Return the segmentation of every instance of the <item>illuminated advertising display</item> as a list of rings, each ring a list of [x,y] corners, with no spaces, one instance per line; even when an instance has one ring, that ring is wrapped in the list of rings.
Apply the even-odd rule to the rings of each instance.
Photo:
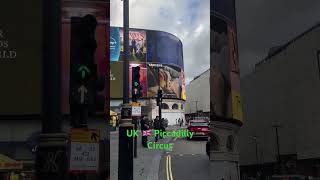
[[[123,94],[123,62],[110,62],[110,86],[112,89],[112,91],[110,91],[110,96],[113,98],[122,98]]]
[[[215,5],[211,7],[211,15],[210,19],[211,23],[211,35],[210,47],[211,59],[210,66],[211,72],[210,77],[211,81],[210,86],[211,90],[210,95],[211,100],[210,104],[211,112],[219,119],[233,119],[242,121],[242,112],[240,90],[240,78],[238,54],[235,21],[234,1],[232,0],[222,1],[214,0]]]
[[[147,37],[146,35],[146,31],[142,30],[138,30],[130,29],[129,32],[129,43],[130,57],[130,61],[146,62],[147,52],[147,46],[146,41]],[[124,39],[123,34],[123,30],[124,29],[120,28],[120,59],[122,60],[124,55],[123,46],[123,41]]]
[[[120,28],[116,27],[112,27],[111,29],[110,27],[110,60],[113,61],[118,61],[120,56]]]
[[[183,86],[184,79],[184,75],[180,75],[184,72],[179,67],[171,65],[167,65],[161,64],[157,65],[153,64],[148,64],[148,97],[155,97],[159,88],[159,84],[163,92],[163,97],[168,98],[182,98]]]
[[[129,80],[129,88],[131,92],[131,79],[132,74],[131,69],[134,66],[140,66],[140,81],[143,88],[142,93],[144,98],[155,98],[160,84],[160,89],[162,89],[165,98],[177,98],[186,100],[185,83],[182,44],[178,38],[171,34],[159,31],[147,30],[130,29],[129,32],[130,57]],[[112,40],[110,37],[110,52],[117,49],[116,46],[118,34],[120,38],[120,55],[117,60],[117,52],[110,54],[110,59],[115,63],[119,63],[123,61],[123,33],[122,28],[111,27]],[[111,98],[120,98],[118,92],[119,86],[111,86]],[[116,72],[115,66],[111,65],[111,72]],[[111,42],[116,42],[111,46]],[[110,83],[112,80],[110,76]],[[130,98],[131,97],[131,93],[129,93]]]
[[[31,2],[26,0],[11,0],[9,1],[1,1],[0,22],[0,80],[1,84],[0,103],[0,115],[12,116],[21,115],[37,115],[41,114],[42,108],[42,80],[43,44],[42,32],[43,30],[43,12],[42,1],[36,0]]]

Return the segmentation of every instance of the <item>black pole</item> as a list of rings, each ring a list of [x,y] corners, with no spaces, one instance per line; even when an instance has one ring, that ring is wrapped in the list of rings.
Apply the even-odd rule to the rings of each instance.
[[[67,162],[66,153],[66,134],[62,133],[62,124],[61,101],[61,46],[61,0],[43,0],[43,67],[42,65],[43,78],[42,85],[43,83],[42,118],[42,131],[40,138],[39,146],[36,153],[36,173],[37,179],[55,180],[59,179],[63,180],[66,179]]]
[[[276,131],[276,137],[277,147],[278,159],[279,167],[281,164],[280,149],[279,146],[279,142],[278,127],[280,126],[277,126],[275,127]]]
[[[255,145],[256,157],[257,169],[257,173],[259,169],[259,164],[258,151],[258,145],[257,140],[255,140]]]
[[[123,27],[124,43],[123,45],[124,49],[124,63],[123,80],[123,84],[124,82],[123,89],[123,102],[124,104],[129,103],[129,60],[130,56],[129,47],[129,0],[123,0],[123,10],[124,16],[123,23],[124,29]]]
[[[158,91],[160,91],[161,90],[160,85],[160,67],[157,68],[158,72]],[[161,104],[160,102],[158,109],[159,107],[159,118],[161,121],[162,115],[161,117],[162,113],[161,110],[162,102],[161,100]]]
[[[133,129],[131,109],[131,105],[129,103],[129,60],[130,56],[129,51],[129,0],[123,0],[123,15],[124,45],[123,43],[124,50],[124,54],[123,85],[123,103],[121,111],[121,119],[119,127],[119,149],[118,179],[121,180],[133,180],[133,138],[126,135],[128,131],[132,131]]]
[[[134,139],[134,158],[138,157],[137,156],[137,136],[135,136]],[[138,118],[136,117],[134,117],[134,129],[137,130]]]

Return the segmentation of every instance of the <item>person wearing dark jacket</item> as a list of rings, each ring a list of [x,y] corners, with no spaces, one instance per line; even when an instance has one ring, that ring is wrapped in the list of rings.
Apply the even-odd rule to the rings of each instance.
[[[154,125],[153,123],[154,129],[155,130],[160,130],[161,128],[160,129],[161,126],[159,116],[155,116],[157,117],[154,119]],[[159,135],[158,133],[155,137],[155,142],[158,142]]]
[[[164,132],[167,130],[165,129],[167,124],[165,119],[163,118],[161,118],[160,123],[160,131],[161,129],[163,133]],[[163,139],[163,137],[160,137],[160,139]]]
[[[147,117],[143,116],[142,115],[140,123],[141,127],[141,131],[149,130],[149,126]],[[148,142],[147,136],[141,136],[142,138],[142,145],[143,147],[147,147],[147,140]]]

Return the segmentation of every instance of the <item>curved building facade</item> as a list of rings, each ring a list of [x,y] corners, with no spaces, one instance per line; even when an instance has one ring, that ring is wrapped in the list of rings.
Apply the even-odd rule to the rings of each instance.
[[[142,86],[142,98],[139,100],[142,104],[142,114],[148,116],[153,119],[158,115],[158,110],[155,99],[156,99],[158,89],[163,90],[163,106],[162,117],[168,119],[170,125],[175,124],[175,119],[182,118],[184,119],[184,102],[186,98],[184,69],[183,56],[183,47],[181,41],[175,36],[169,33],[160,31],[140,29],[129,29],[129,44],[130,48],[129,69],[129,92],[131,92],[131,85],[132,67],[140,66],[140,82]],[[122,102],[123,76],[123,29],[119,27],[111,27],[110,34],[110,86],[111,108],[116,112]]]

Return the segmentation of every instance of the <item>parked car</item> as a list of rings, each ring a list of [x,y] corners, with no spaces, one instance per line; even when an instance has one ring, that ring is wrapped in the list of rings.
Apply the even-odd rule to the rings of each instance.
[[[193,138],[196,137],[202,137],[208,139],[208,135],[210,131],[209,126],[209,122],[208,124],[207,120],[203,119],[202,120],[198,119],[196,120],[190,120],[187,128],[189,131],[195,133],[193,134]]]

